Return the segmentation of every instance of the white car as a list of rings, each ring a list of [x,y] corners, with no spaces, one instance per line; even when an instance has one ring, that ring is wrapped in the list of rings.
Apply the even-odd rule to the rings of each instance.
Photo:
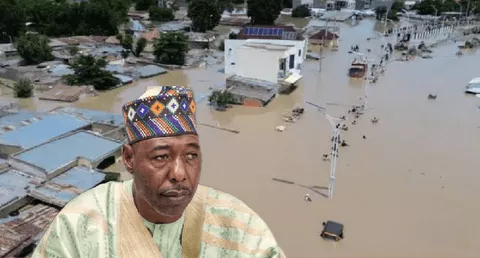
[[[480,77],[478,77],[471,80],[466,87],[466,88],[465,92],[468,93],[476,94],[480,94]]]

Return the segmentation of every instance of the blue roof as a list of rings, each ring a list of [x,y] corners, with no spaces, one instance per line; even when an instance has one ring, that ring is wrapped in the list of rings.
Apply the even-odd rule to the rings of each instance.
[[[73,116],[65,114],[57,114],[48,116],[43,119],[29,125],[21,127],[13,131],[10,131],[0,135],[0,144],[4,144],[22,147],[24,149],[32,147],[43,143],[49,140],[60,136],[75,130],[88,126],[90,123],[73,117]]]
[[[121,74],[125,72],[125,71],[123,67],[124,66],[119,65],[115,65],[109,64],[110,65],[106,65],[105,70],[106,70],[113,73],[117,73]]]
[[[36,197],[47,202],[57,205],[63,206],[78,195],[88,190],[101,183],[105,178],[105,174],[95,170],[91,170],[85,167],[80,166],[74,167],[68,170],[39,187],[30,193],[32,197]]]
[[[74,74],[74,71],[68,65],[60,64],[61,65],[57,65],[50,69],[49,70],[50,74],[51,72],[53,76],[55,76],[60,77],[66,75]]]
[[[144,24],[143,25],[140,21],[131,19],[130,29],[134,31],[146,31],[147,29],[147,28]]]
[[[114,77],[118,78],[121,81],[122,85],[125,84],[131,83],[133,80],[133,78],[128,76],[118,74],[114,74]]]
[[[109,113],[95,110],[83,109],[72,107],[63,107],[56,110],[79,117],[92,122],[107,124],[111,124],[117,126],[121,126],[125,123],[123,117],[121,114]]]
[[[43,116],[47,114],[45,113],[39,113],[33,112],[21,111],[17,113],[13,113],[6,116],[0,118],[0,128],[0,132],[2,131],[4,127],[12,126],[15,127],[24,126],[26,125],[21,122],[27,122],[31,123],[36,121],[33,120],[37,120]]]
[[[137,69],[137,71],[140,75],[142,78],[154,76],[160,74],[166,73],[168,71],[163,68],[156,65],[146,65],[148,66],[144,66]]]
[[[14,157],[22,161],[29,163],[45,170],[48,174],[52,172],[56,169],[65,165],[73,161],[78,157],[83,157],[93,162],[103,157],[108,154],[121,148],[122,143],[99,136],[93,133],[82,131],[80,131],[75,133],[55,140],[30,149],[26,150],[14,155]]]
[[[14,170],[9,170],[4,173],[0,173],[0,207],[1,207],[15,200],[15,199],[19,199],[23,198],[27,196],[27,189],[36,187],[35,186],[32,181],[33,181],[32,177],[21,174]]]

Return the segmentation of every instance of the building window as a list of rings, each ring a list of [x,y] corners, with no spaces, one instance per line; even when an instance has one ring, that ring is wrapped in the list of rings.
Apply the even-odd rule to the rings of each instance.
[[[298,50],[298,56],[301,57],[301,50]]]
[[[293,69],[294,68],[295,60],[295,55],[290,55],[289,65],[289,69]]]

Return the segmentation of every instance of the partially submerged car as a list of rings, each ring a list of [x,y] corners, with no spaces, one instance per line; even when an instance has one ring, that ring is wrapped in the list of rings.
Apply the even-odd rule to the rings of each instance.
[[[467,84],[465,92],[467,93],[476,94],[480,94],[480,77],[478,77],[473,79]]]

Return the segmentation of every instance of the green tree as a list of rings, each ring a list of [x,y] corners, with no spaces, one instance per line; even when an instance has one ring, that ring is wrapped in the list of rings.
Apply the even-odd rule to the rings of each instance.
[[[163,8],[155,6],[151,6],[149,9],[149,14],[150,20],[164,22],[173,20],[175,17],[173,10],[169,8]]]
[[[387,7],[385,6],[379,6],[375,8],[375,12],[376,18],[377,20],[381,20],[384,19],[385,15],[387,12]]]
[[[37,34],[26,34],[21,36],[16,43],[17,50],[19,54],[24,60],[28,64],[37,64],[42,62],[47,61],[53,60],[52,50],[49,44],[49,39],[43,35]]]
[[[211,30],[218,25],[221,18],[221,12],[222,8],[216,0],[213,1],[209,0],[190,0],[188,7],[188,16],[192,21],[192,29],[195,31],[204,32],[207,30]]]
[[[292,15],[290,16],[295,17],[302,18],[311,16],[310,11],[307,5],[301,5],[297,7],[292,11]]]
[[[229,32],[229,39],[237,39],[237,35],[238,36],[235,32],[231,32],[230,34]]]
[[[219,51],[224,51],[225,49],[225,40],[222,40],[219,45],[218,48]]]
[[[275,21],[278,17],[280,13],[281,9],[281,5],[282,1],[280,0],[247,0],[248,9],[247,14],[251,19],[251,23],[255,25],[273,25]]]
[[[225,108],[229,106],[227,105],[235,104],[235,100],[234,97],[229,91],[225,90],[215,90],[209,95],[208,100],[211,105],[215,105],[216,107]]]
[[[69,54],[72,56],[76,55],[79,51],[79,48],[76,46],[70,46],[68,49]]]
[[[147,40],[145,38],[141,37],[136,43],[134,54],[135,56],[139,57],[145,48],[147,44]]]
[[[33,94],[33,86],[30,80],[26,78],[21,78],[19,81],[14,84],[14,96],[18,98],[28,98],[32,96]]]
[[[136,0],[135,3],[135,9],[138,10],[144,11],[149,10],[150,7],[152,6],[156,6],[157,4],[157,0]]]
[[[2,39],[7,42],[10,42],[10,37],[14,38],[18,36],[25,28],[25,15],[24,11],[18,1],[14,0],[0,0],[0,35]]]
[[[120,40],[119,38],[121,46],[126,50],[127,50],[131,51],[133,48],[133,37],[129,34],[125,34],[127,35],[122,36]]]
[[[156,61],[165,64],[183,65],[185,62],[186,53],[188,52],[188,40],[187,36],[181,33],[173,32],[168,32],[166,33],[162,33],[159,39],[156,39],[154,43],[154,54],[156,58]]]
[[[105,70],[104,69],[107,64],[107,61],[103,59],[97,59],[90,55],[81,56],[77,57],[71,66],[74,71],[74,74],[66,75],[65,78],[68,84],[73,85],[93,85],[95,89],[100,90],[107,90],[120,84],[120,80],[115,77],[112,73]]]

